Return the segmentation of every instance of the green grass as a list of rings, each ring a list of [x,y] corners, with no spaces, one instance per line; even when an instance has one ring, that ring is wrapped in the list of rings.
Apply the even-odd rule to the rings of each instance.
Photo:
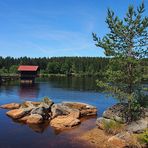
[[[148,127],[144,132],[138,135],[138,141],[142,144],[148,144]]]
[[[120,123],[113,120],[109,121],[103,120],[103,124],[105,132],[109,134],[116,134],[122,131],[123,131],[124,127],[124,125]]]

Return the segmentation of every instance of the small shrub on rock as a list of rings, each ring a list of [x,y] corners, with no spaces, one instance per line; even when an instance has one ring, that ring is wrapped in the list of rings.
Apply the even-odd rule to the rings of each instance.
[[[148,145],[148,127],[144,132],[138,135],[138,140],[141,144],[145,144]]]
[[[42,100],[43,103],[44,101],[44,103],[49,105],[53,102],[52,101],[50,98],[46,97],[45,96]]]

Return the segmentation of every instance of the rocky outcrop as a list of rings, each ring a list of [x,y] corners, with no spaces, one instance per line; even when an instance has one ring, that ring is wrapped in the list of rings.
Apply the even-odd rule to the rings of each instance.
[[[141,133],[146,129],[148,128],[148,117],[146,117],[139,120],[135,121],[134,121],[128,124],[127,123],[126,129],[127,131],[135,133]]]
[[[143,107],[142,112],[141,119],[140,119],[136,121],[134,121],[130,123],[126,122],[126,118],[124,113],[126,112],[127,108],[127,104],[125,103],[116,103],[118,104],[111,106],[113,107],[109,107],[105,112],[104,110],[103,117],[97,119],[96,122],[96,126],[101,129],[105,129],[104,128],[103,120],[104,121],[107,123],[109,123],[111,121],[115,121],[120,123],[122,124],[123,122],[125,126],[124,129],[129,132],[135,133],[139,133],[143,132],[147,127],[148,129],[148,109],[144,108]]]
[[[116,103],[118,104],[111,106],[113,107],[109,107],[106,111],[103,112],[103,117],[105,118],[114,120],[118,122],[125,123],[126,121],[125,117],[124,116],[125,111],[126,113],[127,108],[127,104],[125,103]]]
[[[21,105],[17,103],[12,103],[8,104],[5,104],[0,106],[0,108],[7,109],[11,109],[9,110],[13,109],[17,109],[20,108]]]
[[[36,102],[26,101],[21,104],[20,104],[18,109],[13,109],[7,112],[6,114],[11,117],[11,118],[16,119],[21,122],[23,122],[29,124],[39,124],[44,122],[45,121],[50,121],[50,125],[56,128],[61,130],[66,128],[70,128],[79,124],[80,124],[80,122],[79,118],[89,116],[98,114],[97,113],[97,108],[88,104],[77,102],[66,102],[55,104],[54,104],[52,100],[46,98],[41,102]],[[15,104],[14,102],[13,105]]]

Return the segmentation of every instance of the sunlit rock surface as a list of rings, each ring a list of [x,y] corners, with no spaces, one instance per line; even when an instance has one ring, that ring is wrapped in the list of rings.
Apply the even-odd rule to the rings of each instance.
[[[19,122],[23,122],[27,124],[40,124],[46,122],[44,121],[49,121],[51,126],[57,129],[61,129],[72,128],[72,127],[77,125],[80,124],[80,119],[81,117],[85,117],[95,115],[97,114],[97,108],[94,106],[87,104],[79,102],[64,102],[56,104],[50,99],[47,98],[42,101],[43,102],[38,102],[26,101],[21,104],[13,103],[5,105],[1,105],[4,106],[1,108],[9,109],[13,109],[5,113],[13,119],[17,120]]]

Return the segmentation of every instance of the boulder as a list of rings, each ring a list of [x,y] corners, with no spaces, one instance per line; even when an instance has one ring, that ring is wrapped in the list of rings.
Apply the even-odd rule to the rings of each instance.
[[[61,130],[68,128],[70,128],[79,124],[80,122],[80,120],[73,117],[69,115],[67,116],[59,116],[51,120],[50,125],[55,128]]]
[[[144,130],[148,128],[148,117],[146,117],[139,120],[135,121],[134,121],[130,123],[126,126],[126,130],[130,132],[137,133],[142,133]]]
[[[127,104],[125,103],[116,103],[118,104],[111,106],[113,107],[109,107],[106,111],[103,112],[103,117],[106,118],[114,120],[118,122],[125,123],[126,121],[126,119],[124,117],[124,112],[126,112],[127,108]]]
[[[50,116],[47,110],[43,107],[38,107],[33,109],[32,108],[31,114],[38,114],[42,116],[44,120],[50,119],[49,118]]]
[[[41,102],[41,104],[37,107],[42,108],[43,108],[47,110],[48,111],[52,110],[51,109],[51,105],[49,105],[43,102]]]
[[[72,109],[78,109],[80,111],[80,115],[81,117],[86,116],[96,115],[97,113],[97,108],[91,105],[85,103],[75,102],[64,102],[62,103],[65,107],[66,106]]]
[[[16,103],[11,103],[9,104],[5,104],[0,106],[0,108],[7,109],[18,109],[20,106],[20,104]]]
[[[53,106],[51,108],[52,118],[58,117],[56,116],[66,115],[70,114],[71,110],[70,108],[60,103],[58,104],[51,105]]]
[[[28,113],[26,110],[22,109],[13,109],[15,110],[11,110],[5,113],[7,114],[7,115],[14,119],[18,119],[24,116]]]
[[[69,115],[74,117],[72,118],[79,118],[80,114],[80,111],[78,109],[74,109],[64,105],[65,104],[58,103],[60,104],[56,104],[52,105],[51,109],[52,117],[53,118],[57,117],[58,116],[64,115],[68,115],[71,114]]]
[[[29,124],[38,124],[43,122],[43,117],[41,115],[37,114],[31,114],[27,119],[26,123]]]

